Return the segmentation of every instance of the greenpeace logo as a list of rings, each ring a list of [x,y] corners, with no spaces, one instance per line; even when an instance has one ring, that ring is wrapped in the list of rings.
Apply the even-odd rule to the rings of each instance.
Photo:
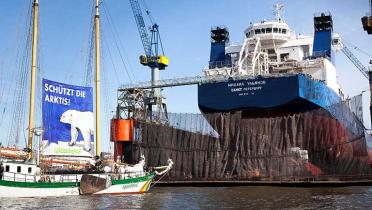
[[[66,148],[58,147],[53,149],[54,153],[59,154],[64,154],[77,155],[81,154],[81,150],[76,148]]]
[[[138,187],[138,183],[133,183],[129,184],[125,184],[121,187],[124,189],[127,189],[134,188]]]

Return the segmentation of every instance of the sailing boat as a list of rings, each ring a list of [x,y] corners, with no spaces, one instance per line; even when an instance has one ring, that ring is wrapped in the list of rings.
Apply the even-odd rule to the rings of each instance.
[[[0,158],[3,153],[2,162],[4,170],[2,174],[0,182],[0,197],[35,197],[58,196],[88,194],[111,194],[140,193],[148,191],[155,176],[165,174],[172,168],[173,162],[169,158],[167,166],[151,168],[150,170],[144,170],[145,162],[144,156],[141,157],[141,161],[137,164],[133,166],[117,163],[111,163],[96,167],[97,169],[89,171],[89,173],[59,173],[47,172],[41,167],[39,155],[33,157],[32,149],[34,133],[39,139],[44,129],[34,127],[34,108],[36,69],[36,60],[38,33],[38,12],[39,4],[38,0],[33,0],[33,24],[32,45],[30,107],[29,116],[28,142],[27,149],[23,151],[14,149],[4,148],[0,148]],[[95,118],[96,126],[95,134],[96,138],[96,155],[99,156],[101,151],[100,146],[100,87],[99,79],[100,55],[100,33],[99,0],[96,0],[95,11],[95,25],[96,31],[95,35],[96,57],[96,102]],[[91,164],[97,166],[99,161],[93,159]],[[90,151],[89,145],[85,145],[84,150]],[[61,118],[61,122],[68,122]],[[70,145],[76,144],[73,140]]]

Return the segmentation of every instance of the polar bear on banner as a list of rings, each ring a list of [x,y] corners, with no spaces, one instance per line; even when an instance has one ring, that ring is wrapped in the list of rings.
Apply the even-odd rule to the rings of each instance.
[[[78,137],[79,131],[80,131],[83,137],[84,141],[84,150],[89,151],[90,151],[91,147],[91,136],[94,132],[93,127],[94,118],[93,120],[93,113],[88,111],[87,112],[83,112],[75,110],[67,110],[62,114],[60,118],[60,122],[68,124],[72,125],[71,126],[71,140],[69,144],[71,146],[75,145]]]

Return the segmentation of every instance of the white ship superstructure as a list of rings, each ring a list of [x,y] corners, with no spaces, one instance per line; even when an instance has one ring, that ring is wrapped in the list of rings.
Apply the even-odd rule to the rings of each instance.
[[[227,75],[233,76],[248,75],[255,76],[259,75],[266,76],[274,76],[279,74],[292,73],[302,73],[310,76],[314,79],[322,81],[339,95],[342,99],[346,98],[337,80],[336,68],[332,62],[333,57],[328,56],[326,52],[322,52],[318,50],[314,50],[314,44],[316,41],[313,36],[301,35],[296,35],[295,33],[283,19],[281,13],[282,5],[275,5],[276,10],[275,15],[276,19],[272,21],[268,21],[264,20],[258,23],[251,23],[249,27],[244,31],[245,36],[243,44],[230,44],[227,37],[225,48],[225,61],[211,61],[209,65],[204,71],[206,76]],[[332,34],[332,48],[339,50],[342,48],[340,37]],[[319,17],[330,17],[330,14],[321,13]],[[216,30],[226,30],[217,26]],[[228,31],[224,32],[228,37]]]

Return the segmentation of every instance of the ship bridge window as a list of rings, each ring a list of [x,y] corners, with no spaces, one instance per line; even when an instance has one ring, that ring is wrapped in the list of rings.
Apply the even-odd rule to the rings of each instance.
[[[288,60],[289,56],[289,53],[282,53],[284,54],[280,54],[280,57],[281,61],[284,61]]]
[[[286,29],[282,29],[282,34],[286,34],[287,30]]]
[[[272,33],[272,28],[266,28],[266,33]]]
[[[255,34],[260,34],[261,33],[260,29],[256,29],[255,32]]]
[[[32,168],[30,167],[28,167],[28,173],[31,173],[32,172]]]
[[[8,172],[10,171],[10,166],[8,165],[5,166],[5,171]]]
[[[275,54],[275,50],[273,49],[269,49],[267,50],[268,54]]]
[[[272,62],[276,62],[277,60],[277,56],[269,56],[269,60]]]
[[[265,33],[265,28],[262,28],[261,31],[261,33]]]
[[[278,28],[273,28],[273,33],[278,33]]]
[[[17,166],[17,173],[20,173],[21,171],[21,166]]]

